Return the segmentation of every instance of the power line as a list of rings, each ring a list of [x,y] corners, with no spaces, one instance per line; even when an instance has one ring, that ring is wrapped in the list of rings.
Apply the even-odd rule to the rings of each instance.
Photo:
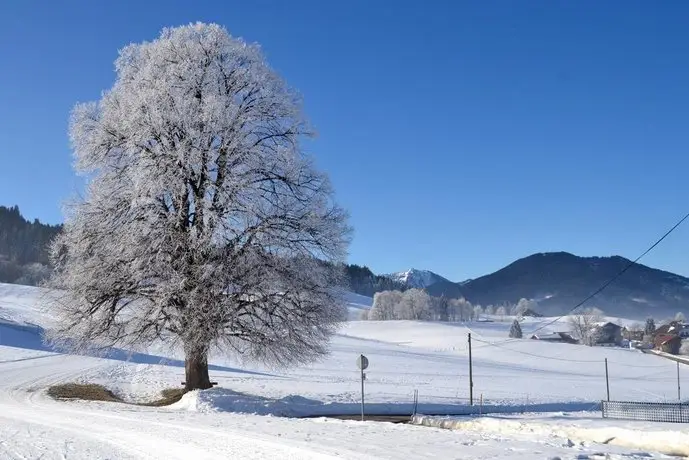
[[[546,356],[509,348],[493,343],[474,338],[473,340],[492,346],[516,353],[538,358],[545,359],[567,362],[578,363],[596,363],[598,364],[602,362],[601,360],[576,360],[551,356]],[[636,365],[625,363],[620,363],[612,361],[608,362],[622,365],[629,368],[637,368],[654,369],[667,368],[667,365],[654,365],[650,366],[640,365]]]
[[[549,356],[544,356],[522,351],[509,348],[494,343],[483,341],[479,339],[473,339],[475,340],[489,345],[516,353],[538,358],[554,360],[567,362],[578,363],[600,363],[600,360],[575,360],[564,358],[555,357]]]
[[[568,313],[562,315],[530,332],[532,334],[537,332],[544,328],[553,324],[566,316],[570,315],[580,307],[590,300],[605,289],[627,271],[633,266],[642,258],[650,252],[657,246],[689,217],[689,213],[687,213],[671,228],[640,255],[635,260],[631,261],[619,272],[595,291],[573,307]]]

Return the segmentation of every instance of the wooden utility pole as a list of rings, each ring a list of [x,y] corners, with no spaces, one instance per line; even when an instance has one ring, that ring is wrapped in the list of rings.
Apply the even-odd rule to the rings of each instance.
[[[608,361],[606,357],[605,360],[605,365],[606,383],[607,397],[607,401],[610,401],[610,397],[609,380],[608,365]]]
[[[473,406],[473,378],[472,355],[472,351],[471,332],[468,335],[468,340],[469,362],[469,387],[470,405]]]
[[[677,385],[678,397],[678,401],[681,405],[681,396],[680,377],[680,370],[679,361],[676,362],[677,368]]]

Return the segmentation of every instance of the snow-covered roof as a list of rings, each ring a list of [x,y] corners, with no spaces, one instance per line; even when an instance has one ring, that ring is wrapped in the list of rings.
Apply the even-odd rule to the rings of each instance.
[[[546,333],[539,334],[535,334],[531,337],[534,337],[540,340],[562,340],[562,339],[571,337],[569,333],[565,332],[548,332]]]

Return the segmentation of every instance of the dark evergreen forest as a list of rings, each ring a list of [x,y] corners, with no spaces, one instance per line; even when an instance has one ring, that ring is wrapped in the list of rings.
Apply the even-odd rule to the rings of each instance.
[[[60,225],[48,225],[42,223],[37,219],[32,222],[24,218],[17,206],[10,207],[0,206],[0,282],[35,285],[50,274],[48,251],[48,246],[50,242],[61,229]]]

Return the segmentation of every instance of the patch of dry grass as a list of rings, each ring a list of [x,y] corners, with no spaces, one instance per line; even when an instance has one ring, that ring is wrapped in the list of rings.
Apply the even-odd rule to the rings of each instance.
[[[68,383],[49,387],[47,391],[48,395],[56,399],[77,399],[95,401],[122,402],[122,400],[109,390],[101,385],[93,384],[86,384]]]
[[[124,401],[108,389],[101,385],[95,384],[88,384],[68,383],[49,387],[47,391],[48,395],[58,400],[71,399],[76,399],[94,401],[99,401],[114,402],[135,405],[153,407],[160,407],[169,405],[179,401],[186,392],[183,388],[177,389],[176,388],[166,389],[161,392],[161,398],[153,401],[140,403],[129,403]]]
[[[158,407],[170,405],[179,401],[186,392],[183,388],[178,389],[174,388],[169,389],[164,389],[161,393],[161,399],[145,403],[140,403],[139,405],[155,407]]]

